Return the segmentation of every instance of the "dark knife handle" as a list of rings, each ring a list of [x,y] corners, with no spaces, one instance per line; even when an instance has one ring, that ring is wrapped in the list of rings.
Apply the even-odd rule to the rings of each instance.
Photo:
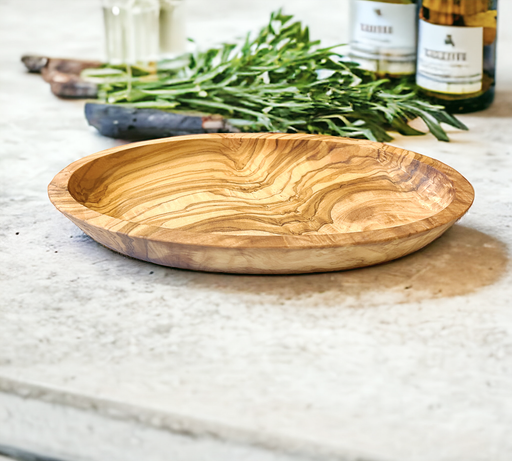
[[[101,67],[102,63],[100,61],[59,58],[52,58],[44,56],[30,55],[23,55],[21,60],[29,72],[40,73],[46,68],[50,73],[55,71],[68,74],[79,75],[84,69]]]
[[[219,116],[208,116],[179,114],[156,109],[140,109],[131,107],[96,103],[85,103],[85,115],[89,124],[97,129],[102,135],[113,138],[128,140],[143,140],[189,134],[228,132],[238,132],[239,130],[231,126],[227,120]]]

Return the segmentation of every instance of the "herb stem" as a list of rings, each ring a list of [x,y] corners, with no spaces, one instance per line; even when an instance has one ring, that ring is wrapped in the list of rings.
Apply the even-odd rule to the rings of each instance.
[[[408,80],[394,81],[379,79],[336,51],[339,47],[319,47],[321,42],[310,40],[308,28],[279,11],[271,14],[270,22],[252,39],[249,34],[242,44],[223,44],[218,47],[185,55],[164,63],[154,76],[150,77],[140,69],[127,66],[125,72],[118,68],[86,69],[83,76],[99,80],[100,98],[109,103],[177,111],[216,114],[232,119],[245,131],[303,131],[312,133],[365,138],[378,141],[391,141],[390,132],[397,131],[405,135],[419,135],[423,133],[409,126],[408,122],[418,117],[423,119],[430,132],[440,141],[449,141],[441,122],[463,130],[468,129],[459,120],[444,111],[443,107],[431,104],[420,97],[414,84]]]

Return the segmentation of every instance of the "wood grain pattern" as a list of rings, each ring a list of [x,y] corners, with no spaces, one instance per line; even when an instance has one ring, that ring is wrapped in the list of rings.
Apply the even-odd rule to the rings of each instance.
[[[470,184],[456,171],[436,160],[384,144],[361,140],[301,134],[213,134],[176,137],[127,145],[101,152],[74,162],[57,175],[49,186],[49,196],[56,207],[90,236],[107,247],[133,257],[169,266],[200,270],[242,273],[296,273],[340,270],[384,262],[410,253],[426,245],[439,236],[464,214],[472,204],[474,193]]]

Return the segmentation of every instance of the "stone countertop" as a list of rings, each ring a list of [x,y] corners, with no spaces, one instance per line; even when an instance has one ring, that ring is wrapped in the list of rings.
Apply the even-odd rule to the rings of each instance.
[[[1,0],[0,9],[0,443],[67,460],[242,460],[509,461],[512,448],[512,279],[509,260],[512,250],[512,78],[511,37],[512,2],[500,2],[497,100],[488,111],[460,116],[470,132],[450,131],[451,143],[439,143],[432,137],[396,137],[393,144],[436,158],[459,170],[476,188],[476,201],[468,214],[446,235],[418,253],[382,266],[336,273],[295,276],[239,276],[175,270],[123,257],[97,244],[52,207],[45,189],[55,174],[76,159],[122,142],[99,136],[85,121],[82,102],[55,98],[39,76],[26,73],[19,59],[24,52],[61,57],[101,58],[102,20],[99,5],[88,0]],[[264,24],[276,3],[269,0],[253,2],[189,0],[188,32],[202,47],[239,36]],[[311,24],[312,35],[330,44],[346,40],[347,0],[317,2],[285,0],[284,9]]]

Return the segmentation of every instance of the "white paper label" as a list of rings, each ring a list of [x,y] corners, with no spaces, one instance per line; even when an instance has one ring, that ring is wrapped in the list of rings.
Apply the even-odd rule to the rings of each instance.
[[[394,74],[407,74],[414,73],[416,56],[416,4],[394,4],[362,0],[352,0],[351,7],[350,55],[353,60],[360,63],[361,67],[373,71]]]
[[[482,89],[483,66],[483,27],[463,27],[436,25],[420,20],[419,30],[418,59],[418,65],[416,79],[418,85],[429,90],[450,94],[464,94],[478,92]]]

